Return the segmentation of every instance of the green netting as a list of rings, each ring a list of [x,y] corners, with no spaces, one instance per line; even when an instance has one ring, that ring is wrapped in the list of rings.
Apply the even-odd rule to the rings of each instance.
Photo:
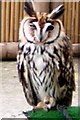
[[[41,120],[39,119],[44,120],[51,120],[49,119],[56,120],[65,120],[63,114],[59,112],[55,109],[50,110],[49,112],[47,112],[43,110],[39,110],[35,112],[29,111],[30,112],[25,112],[25,115],[28,116],[29,119],[32,120]],[[69,115],[72,119],[73,120],[80,120],[80,107],[69,107],[67,110],[69,114]]]

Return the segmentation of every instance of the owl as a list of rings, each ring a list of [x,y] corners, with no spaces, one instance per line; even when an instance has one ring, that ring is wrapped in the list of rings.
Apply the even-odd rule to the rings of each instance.
[[[28,103],[35,109],[43,108],[45,110],[49,110],[57,105],[63,105],[67,106],[71,105],[73,92],[75,90],[74,71],[73,65],[72,48],[71,42],[65,33],[65,31],[62,23],[60,19],[57,19],[63,14],[64,10],[64,5],[62,4],[56,8],[50,13],[38,12],[35,11],[34,6],[32,7],[30,3],[25,3],[25,4],[24,8],[27,14],[23,19],[20,24],[19,35],[19,41],[17,58],[17,62],[19,79],[22,85],[25,96]]]

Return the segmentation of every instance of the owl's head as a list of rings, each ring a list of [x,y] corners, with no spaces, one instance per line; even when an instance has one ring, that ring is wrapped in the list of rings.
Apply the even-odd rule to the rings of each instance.
[[[19,34],[19,39],[26,42],[26,41],[31,42],[35,44],[41,44],[48,43],[46,44],[54,42],[57,38],[61,36],[61,32],[65,30],[64,29],[61,21],[58,19],[61,14],[62,16],[62,14],[64,11],[64,5],[61,5],[59,6],[50,13],[49,14],[45,13],[35,12],[36,11],[32,8],[33,7],[28,4],[30,3],[26,3],[24,8],[25,8],[26,13],[27,11],[28,16],[24,18],[21,22]]]

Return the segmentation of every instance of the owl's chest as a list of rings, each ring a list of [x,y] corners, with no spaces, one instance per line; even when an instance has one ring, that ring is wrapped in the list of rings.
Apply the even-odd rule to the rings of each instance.
[[[38,47],[34,46],[36,47],[33,46],[28,54],[27,58],[28,66],[29,72],[30,70],[30,75],[32,79],[33,87],[36,93],[37,94],[38,94],[41,99],[45,97],[45,96],[49,94],[50,95],[52,96],[53,90],[52,85],[53,87],[52,79],[54,72],[53,68],[54,69],[53,59],[52,55],[53,57],[53,48],[49,46],[45,47],[45,46]]]
[[[28,64],[30,69],[33,70],[37,71],[39,74],[43,71],[45,70],[46,73],[46,69],[50,69],[51,68],[52,70],[53,66],[53,53],[54,55],[53,51],[53,47],[47,46],[48,47],[44,46],[34,46],[34,50],[32,47],[31,50],[28,56]]]

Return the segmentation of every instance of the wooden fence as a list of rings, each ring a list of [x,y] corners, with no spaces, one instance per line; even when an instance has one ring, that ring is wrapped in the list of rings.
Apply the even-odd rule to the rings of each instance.
[[[23,2],[2,2],[1,9],[2,13],[1,11],[1,38],[0,42],[17,42],[18,40],[18,33],[20,21],[21,21],[24,15],[23,10]],[[64,15],[63,15],[62,19],[66,32],[69,36],[71,39],[73,43],[80,43],[79,39],[80,41],[80,4],[77,2],[67,2],[69,3],[64,3],[65,9]]]
[[[18,40],[18,33],[20,21],[22,20],[23,14],[23,2],[2,2],[1,8],[2,12],[1,17],[1,41],[0,42],[17,42]]]
[[[80,6],[79,2],[67,2],[69,3],[64,3],[65,7],[65,13],[64,11],[63,21],[66,32],[71,39],[73,43],[80,43]]]
[[[7,56],[5,55],[9,53],[11,54],[7,55],[8,56],[9,56],[13,53],[13,54],[15,53],[14,50],[16,50],[17,48],[17,46],[16,47],[16,49],[15,48],[16,43],[17,44],[18,40],[19,27],[20,23],[20,22],[24,16],[23,4],[25,3],[22,2],[1,2],[1,9],[0,7],[1,11],[1,34],[0,45],[1,45],[0,49],[0,53],[2,53],[2,56]],[[79,49],[76,50],[79,51],[80,47],[80,20],[80,3],[78,2],[64,2],[65,10],[64,14],[61,19],[62,19],[65,29],[66,33],[71,39],[72,43],[77,44],[79,44]],[[6,44],[7,45],[2,45],[4,44],[2,43]],[[5,47],[8,46],[8,47],[9,48]],[[13,42],[15,43],[14,45]],[[1,48],[2,46],[2,50]],[[13,52],[11,52],[12,50]],[[8,45],[7,44],[8,42]],[[9,44],[10,42],[10,45]],[[12,46],[11,44],[12,43]],[[10,46],[10,49],[9,47]],[[6,50],[6,53],[5,52]],[[15,55],[16,57],[16,54]]]

